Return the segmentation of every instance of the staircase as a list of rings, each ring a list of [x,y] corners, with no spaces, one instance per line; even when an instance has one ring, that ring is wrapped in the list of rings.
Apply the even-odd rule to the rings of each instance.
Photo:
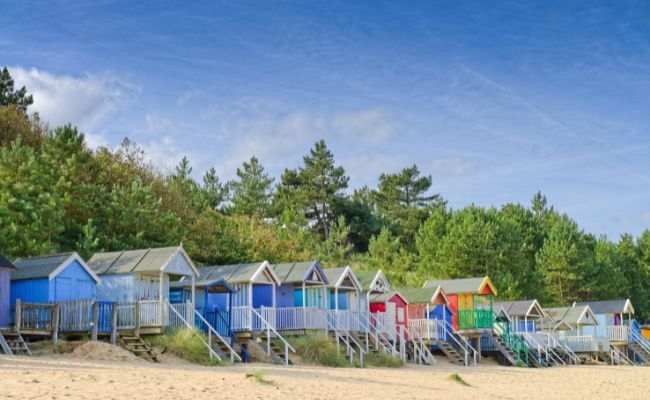
[[[458,334],[448,322],[444,321],[439,321],[441,322],[438,326],[438,339],[436,343],[439,348],[453,364],[468,366],[473,352],[473,360],[476,365],[476,351],[469,344],[464,337]]]
[[[267,352],[274,364],[279,365],[292,365],[294,364],[290,357],[286,353],[286,361],[285,358],[285,351],[284,347],[279,346],[276,340],[267,337],[266,333],[262,333],[258,334],[254,334],[253,337],[262,347],[267,347]]]
[[[641,334],[636,321],[633,321],[635,325],[632,329],[629,330],[630,338],[630,342],[628,346],[628,350],[631,354],[634,361],[640,360],[644,365],[650,365],[650,341],[643,336]]]
[[[150,346],[141,338],[139,334],[133,332],[123,333],[118,333],[118,337],[123,348],[129,351],[138,357],[153,362],[159,362],[155,354]]]
[[[440,349],[451,362],[457,365],[465,365],[465,361],[463,356],[459,353],[456,350],[450,343],[443,341],[438,341],[437,344]]]
[[[0,330],[0,347],[5,354],[10,355],[27,355],[31,356],[32,354],[26,343],[22,337],[19,333],[12,330],[6,329],[8,330]]]
[[[501,336],[494,331],[490,331],[486,333],[488,338],[511,365],[515,366],[520,358],[518,354],[513,350]]]

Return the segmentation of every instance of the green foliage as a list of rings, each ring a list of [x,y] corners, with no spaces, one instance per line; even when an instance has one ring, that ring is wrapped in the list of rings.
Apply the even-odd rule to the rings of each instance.
[[[350,228],[346,225],[344,217],[340,216],[337,220],[332,223],[330,230],[329,238],[319,243],[316,248],[315,253],[317,258],[325,266],[333,267],[338,266],[345,265],[346,261],[349,257],[353,247],[349,242],[348,238],[350,233]]]
[[[272,185],[274,180],[264,171],[264,167],[260,164],[257,158],[253,156],[249,162],[244,162],[241,168],[237,168],[236,174],[238,178],[228,183],[229,198],[232,205],[229,209],[229,212],[234,214],[255,215],[266,217],[270,214],[271,201],[273,194]]]
[[[179,328],[163,335],[152,338],[151,343],[156,346],[160,346],[178,357],[195,364],[206,365],[221,365],[221,363],[217,358],[211,357],[208,349],[206,345],[207,341],[205,334],[197,329]]]
[[[264,377],[264,373],[263,371],[258,369],[250,373],[246,373],[246,378],[251,378],[255,380],[258,383],[269,385],[274,384],[273,380],[269,380]]]
[[[448,378],[448,380],[458,383],[464,386],[471,386],[457,373],[452,373]]]
[[[394,357],[384,352],[380,352],[378,353],[367,353],[364,358],[364,365],[374,367],[395,368],[404,367],[404,362],[399,358]]]
[[[349,362],[342,356],[338,353],[335,344],[324,334],[308,334],[292,339],[292,344],[298,354],[305,363],[335,367],[344,367],[349,366]]]
[[[309,155],[303,157],[304,165],[297,170],[286,169],[282,176],[276,199],[276,208],[281,212],[286,209],[301,210],[307,219],[315,221],[315,229],[325,240],[329,237],[331,221],[335,219],[333,212],[335,204],[343,198],[342,190],[347,188],[349,179],[345,174],[344,168],[340,166],[335,166],[334,157],[323,140],[319,140],[312,148]]]
[[[11,105],[15,105],[20,112],[24,113],[27,111],[27,107],[33,104],[33,96],[27,94],[27,89],[23,87],[17,90],[14,89],[14,81],[6,67],[4,67],[0,72],[0,107]]]

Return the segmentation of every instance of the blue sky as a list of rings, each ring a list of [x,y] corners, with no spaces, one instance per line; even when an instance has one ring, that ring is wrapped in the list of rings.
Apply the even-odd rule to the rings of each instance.
[[[72,122],[86,133],[91,146],[117,146],[125,136],[140,144],[162,170],[172,168],[186,154],[198,176],[213,165],[224,181],[234,176],[235,168],[255,154],[276,178],[285,167],[297,167],[314,142],[323,137],[351,178],[351,187],[375,186],[380,172],[394,172],[414,163],[433,177],[434,187],[455,209],[472,203],[485,206],[514,202],[528,204],[534,193],[541,190],[556,209],[568,213],[586,230],[616,240],[623,231],[638,235],[650,225],[650,2],[484,1],[246,1],[143,1],[41,2],[0,0],[0,65],[8,65],[15,80],[35,94],[34,108],[54,125]]]

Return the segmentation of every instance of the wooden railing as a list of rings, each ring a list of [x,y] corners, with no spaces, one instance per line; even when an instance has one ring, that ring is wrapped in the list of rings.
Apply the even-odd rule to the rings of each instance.
[[[17,298],[15,306],[15,328],[18,332],[27,330],[51,332],[58,332],[59,312],[59,306],[55,303],[23,303]]]
[[[314,307],[291,307],[289,308],[279,308],[275,309],[275,327],[279,330],[326,330],[325,310]]]
[[[73,300],[69,301],[63,301],[58,303],[59,307],[59,332],[82,332],[92,330],[93,322],[93,304],[96,303],[92,300]]]
[[[490,329],[493,327],[494,319],[492,310],[486,309],[462,309],[458,311],[458,323],[459,329]]]
[[[620,325],[616,326],[605,326],[605,334],[607,338],[611,341],[619,342],[623,342],[628,343],[628,327],[624,325]]]
[[[575,353],[594,352],[598,352],[598,342],[595,337],[591,336],[566,336],[565,341],[566,345]]]
[[[438,320],[432,319],[409,319],[408,324],[408,332],[410,337],[413,336],[418,337],[425,340],[435,340],[442,339],[438,326]]]

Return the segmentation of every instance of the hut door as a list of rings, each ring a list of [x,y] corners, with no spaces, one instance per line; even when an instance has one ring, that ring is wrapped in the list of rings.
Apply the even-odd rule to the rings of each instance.
[[[396,304],[392,302],[387,302],[386,305],[387,320],[390,322],[391,326],[395,326],[396,320]]]

